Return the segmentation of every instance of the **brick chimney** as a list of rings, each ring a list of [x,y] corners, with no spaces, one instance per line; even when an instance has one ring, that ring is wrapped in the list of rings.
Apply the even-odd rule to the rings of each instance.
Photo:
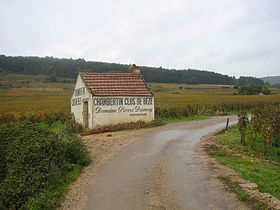
[[[133,64],[129,67],[128,71],[129,73],[140,74],[140,68],[138,67],[134,64]]]

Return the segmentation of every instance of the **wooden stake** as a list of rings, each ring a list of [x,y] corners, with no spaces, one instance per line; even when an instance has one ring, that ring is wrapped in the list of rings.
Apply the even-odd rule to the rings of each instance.
[[[226,127],[226,132],[228,130],[229,120],[229,118],[227,118]]]

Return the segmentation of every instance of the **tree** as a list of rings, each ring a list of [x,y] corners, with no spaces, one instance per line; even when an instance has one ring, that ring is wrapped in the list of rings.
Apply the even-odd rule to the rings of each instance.
[[[252,84],[259,85],[263,86],[265,84],[263,80],[253,77],[247,77],[241,76],[237,81],[237,85],[242,86]]]
[[[269,88],[265,87],[263,87],[262,92],[264,95],[271,95],[271,92]]]
[[[29,57],[19,56],[15,57],[11,56],[0,55],[0,67],[4,72],[39,75],[41,74],[50,76],[55,74],[57,77],[70,78],[76,79],[78,72],[81,71],[104,73],[121,73],[128,72],[129,65],[122,64],[87,61],[83,59],[61,59],[50,57]],[[259,79],[251,77],[241,77],[237,80],[236,78],[209,71],[193,69],[188,69],[180,70],[150,67],[144,66],[140,66],[142,74],[146,82],[170,83],[205,84],[214,84],[233,85],[238,83],[238,85],[251,84],[256,84],[263,85],[263,81]]]
[[[257,95],[262,93],[263,87],[258,85],[247,85],[240,87],[240,88],[238,92],[238,94],[245,95]]]

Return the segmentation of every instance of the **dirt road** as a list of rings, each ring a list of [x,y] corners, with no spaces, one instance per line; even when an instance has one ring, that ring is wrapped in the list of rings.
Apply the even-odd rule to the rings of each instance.
[[[212,179],[206,168],[201,164],[200,157],[202,155],[195,151],[195,146],[203,136],[219,131],[225,127],[226,117],[216,117],[206,120],[178,123],[150,130],[142,131],[136,135],[140,140],[120,150],[120,154],[102,166],[93,184],[89,184],[86,190],[86,194],[85,209],[90,210],[94,209],[103,210],[122,210],[126,209],[130,210],[151,209],[245,209],[248,208],[238,201],[233,194],[225,190],[223,186],[219,181]],[[230,124],[236,123],[236,117],[230,117]]]

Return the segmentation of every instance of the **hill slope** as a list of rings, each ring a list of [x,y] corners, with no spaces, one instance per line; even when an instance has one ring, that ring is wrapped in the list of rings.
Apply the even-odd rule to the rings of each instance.
[[[259,78],[265,82],[267,82],[271,84],[271,85],[280,84],[280,76],[271,76],[267,77]]]
[[[0,72],[16,73],[19,74],[48,75],[53,77],[76,78],[78,72],[127,72],[129,65],[112,63],[86,61],[83,59],[61,59],[50,57],[40,58],[42,57],[26,57],[20,56],[14,57],[10,56],[0,55]],[[141,72],[144,78],[147,82],[170,83],[200,84],[221,84],[236,85],[234,84],[242,85],[250,83],[263,85],[263,81],[259,79],[251,77],[240,77],[238,80],[234,77],[230,77],[230,76],[208,71],[202,71],[193,69],[183,70],[177,70],[173,69],[171,70],[163,68],[158,68],[142,66],[141,68]]]

